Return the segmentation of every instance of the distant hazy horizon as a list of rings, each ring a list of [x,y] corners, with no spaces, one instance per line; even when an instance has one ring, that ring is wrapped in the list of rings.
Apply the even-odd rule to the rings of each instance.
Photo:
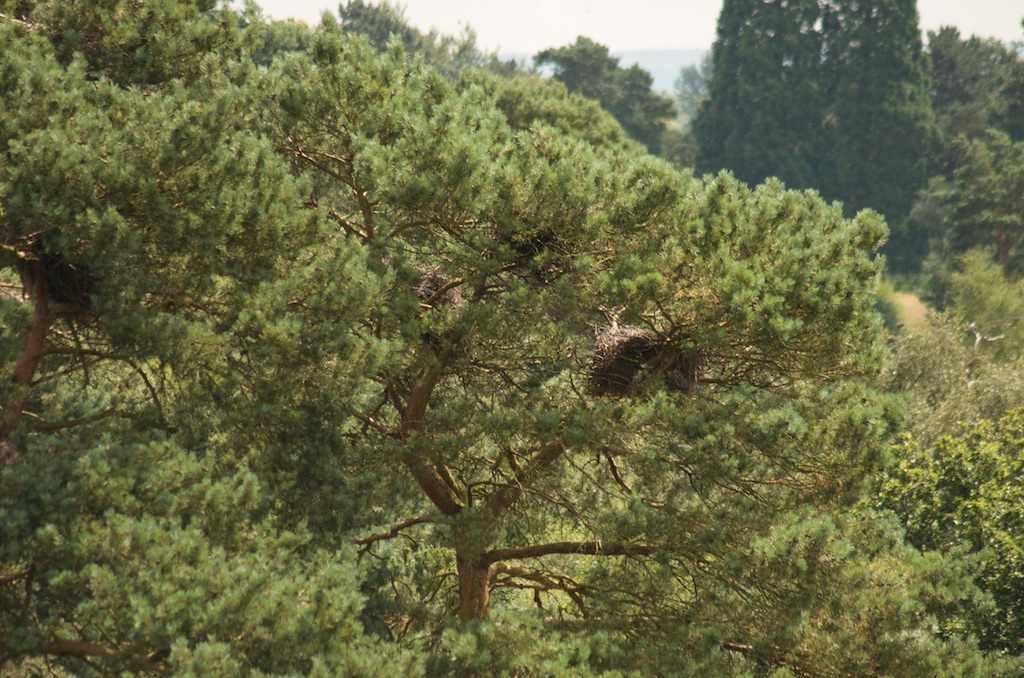
[[[412,26],[424,31],[435,29],[441,34],[458,35],[468,26],[476,32],[478,45],[484,50],[496,50],[504,54],[534,54],[543,49],[571,44],[580,34],[607,46],[616,54],[635,51],[668,50],[708,50],[714,40],[722,0],[636,0],[626,3],[615,0],[519,0],[513,3],[483,2],[476,0],[391,0],[405,9],[405,17]],[[917,0],[922,32],[948,25],[955,26],[966,36],[974,34],[1010,42],[1024,40],[1024,29],[1021,25],[1024,6],[1019,0]],[[277,19],[292,17],[316,25],[325,9],[337,15],[341,0],[257,0],[268,16]]]
[[[682,68],[697,64],[709,50],[705,49],[660,49],[656,50],[632,50],[611,52],[612,56],[619,59],[619,65],[624,68],[637,64],[653,76],[653,90],[664,93],[672,93],[675,82]],[[522,52],[503,52],[498,55],[503,59],[513,59],[531,64],[533,54]]]

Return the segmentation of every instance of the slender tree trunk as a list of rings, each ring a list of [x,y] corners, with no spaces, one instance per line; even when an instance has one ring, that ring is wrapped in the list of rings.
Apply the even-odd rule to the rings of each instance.
[[[25,290],[34,301],[35,305],[25,348],[14,369],[12,380],[20,388],[11,401],[3,405],[6,412],[0,424],[0,441],[7,439],[17,428],[21,421],[28,396],[27,390],[33,379],[42,355],[52,318],[47,295],[45,274],[41,262],[31,261],[25,265],[32,267],[31,275],[27,277],[31,284],[31,288]]]

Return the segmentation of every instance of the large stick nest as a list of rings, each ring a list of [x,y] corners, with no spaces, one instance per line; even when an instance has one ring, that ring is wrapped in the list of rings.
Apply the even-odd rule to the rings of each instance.
[[[420,270],[420,274],[413,287],[413,291],[421,304],[421,317],[424,321],[424,326],[432,329],[426,329],[422,332],[421,337],[425,345],[434,352],[440,353],[450,346],[455,349],[456,355],[465,355],[466,348],[464,339],[453,333],[448,329],[437,329],[436,322],[441,316],[432,319],[428,316],[442,309],[459,309],[463,304],[464,300],[460,287],[461,281],[446,274],[436,267],[428,267]]]
[[[27,238],[19,249],[18,268],[24,291],[30,298],[35,293],[40,276],[42,276],[47,299],[52,311],[60,313],[80,313],[88,310],[91,303],[91,296],[95,287],[95,279],[84,266],[68,262],[61,255],[49,252],[43,247],[38,236],[34,235]]]
[[[614,324],[597,332],[589,383],[591,392],[596,395],[619,396],[635,395],[645,384],[656,385],[658,381],[669,391],[689,393],[698,381],[702,366],[702,357],[686,336],[672,341],[652,331],[630,327],[620,327]]]
[[[413,290],[421,304],[433,308],[444,306],[459,307],[463,300],[458,281],[444,273],[438,267],[429,267],[422,270],[419,278]]]

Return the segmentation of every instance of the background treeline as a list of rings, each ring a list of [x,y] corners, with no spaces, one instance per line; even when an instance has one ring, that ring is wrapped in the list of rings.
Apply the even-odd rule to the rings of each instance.
[[[474,39],[418,31],[394,4],[348,1],[315,28],[204,0],[0,0],[0,370],[0,583],[0,675],[473,675],[998,676],[1024,672],[1021,475],[1024,294],[1016,270],[1019,185],[1020,57],[1003,46],[943,30],[921,46],[912,3],[725,2],[711,60],[680,75],[678,102],[651,91],[651,77],[585,37],[514,64],[477,48]],[[890,260],[922,276],[943,311],[911,329],[879,290],[888,222],[894,225]]]

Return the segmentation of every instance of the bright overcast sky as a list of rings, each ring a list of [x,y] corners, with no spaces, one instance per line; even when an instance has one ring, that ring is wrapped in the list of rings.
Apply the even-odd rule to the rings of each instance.
[[[510,1],[450,0],[398,0],[406,9],[406,17],[412,25],[424,31],[436,29],[443,34],[459,34],[467,23],[477,32],[479,47],[509,53],[533,54],[542,49],[574,42],[577,36],[584,35],[619,52],[628,50],[709,48],[715,37],[715,27],[722,0],[516,0]],[[1017,0],[918,0],[922,30],[933,30],[942,25],[954,25],[966,36],[973,34],[1009,41],[1024,40],[1021,20],[1024,15],[1024,4]],[[332,0],[256,0],[272,19],[294,17],[315,25],[324,9],[336,13],[339,3]]]

